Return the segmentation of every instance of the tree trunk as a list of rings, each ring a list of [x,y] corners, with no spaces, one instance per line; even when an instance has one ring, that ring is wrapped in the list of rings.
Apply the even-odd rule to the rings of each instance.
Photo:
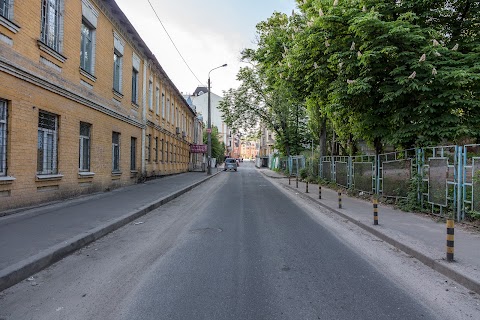
[[[322,157],[327,155],[327,121],[326,117],[323,117],[320,123],[319,138],[320,159],[320,162]]]
[[[378,137],[374,139],[374,143],[375,151],[376,156],[377,156],[383,152],[383,146],[381,142],[381,138],[378,138]]]

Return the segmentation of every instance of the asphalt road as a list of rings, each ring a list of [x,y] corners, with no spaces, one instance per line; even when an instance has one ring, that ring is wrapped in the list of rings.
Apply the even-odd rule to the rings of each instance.
[[[0,296],[0,319],[191,319],[410,319],[475,318],[475,311],[466,310],[458,317],[453,317],[437,307],[446,296],[437,276],[423,274],[410,265],[411,261],[398,254],[387,259],[388,249],[385,244],[371,241],[364,235],[352,234],[353,240],[348,241],[339,234],[355,232],[349,227],[329,228],[328,216],[317,219],[303,206],[256,171],[251,163],[242,163],[238,172],[226,172],[141,219],[140,223],[129,225],[43,271],[33,278],[3,292]],[[423,278],[414,281],[419,288],[404,284],[416,276]],[[449,297],[453,302],[463,300],[461,293]],[[383,261],[381,265],[375,263],[376,258]],[[383,260],[394,259],[389,264]],[[362,247],[368,247],[364,254]]]
[[[397,288],[392,282],[377,272],[356,253],[343,244],[327,230],[313,220],[248,165],[244,162],[237,172],[229,172],[219,191],[211,195],[211,201],[191,227],[181,243],[165,257],[153,266],[140,286],[136,289],[124,319],[433,319],[428,311],[416,301]]]

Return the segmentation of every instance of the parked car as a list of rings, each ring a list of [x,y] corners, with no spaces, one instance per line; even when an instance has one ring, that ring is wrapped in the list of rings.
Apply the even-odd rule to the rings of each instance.
[[[225,160],[224,171],[231,170],[237,171],[237,163],[236,159],[232,158],[226,158]]]

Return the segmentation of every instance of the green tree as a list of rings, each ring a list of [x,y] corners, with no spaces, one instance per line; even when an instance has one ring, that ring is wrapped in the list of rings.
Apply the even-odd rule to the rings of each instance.
[[[222,163],[224,159],[225,150],[225,146],[223,142],[220,141],[218,127],[212,125],[211,142],[212,143],[211,150],[212,158],[216,158],[217,159],[217,163]],[[203,143],[206,144],[208,143],[208,135],[206,131],[204,131],[203,136]]]

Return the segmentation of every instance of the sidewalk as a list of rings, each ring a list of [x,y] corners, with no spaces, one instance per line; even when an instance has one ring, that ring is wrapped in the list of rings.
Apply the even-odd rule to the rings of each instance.
[[[203,172],[192,172],[169,176],[122,188],[109,192],[92,195],[45,206],[18,212],[14,214],[0,218],[0,291],[5,289],[58,261],[72,252],[96,240],[147,213],[172,200],[216,175],[219,171],[213,170],[212,176],[208,176]]]
[[[297,190],[295,178],[292,178],[290,186],[286,176],[268,169],[257,169],[266,176],[274,179],[287,189],[310,199],[332,211],[413,257],[435,270],[470,289],[480,294],[480,232],[473,232],[456,225],[455,230],[455,242],[454,255],[455,261],[450,263],[445,260],[446,252],[446,224],[442,222],[436,222],[427,215],[410,213],[395,209],[390,206],[379,204],[378,209],[379,225],[373,225],[373,206],[371,202],[355,198],[342,194],[342,209],[338,208],[338,192],[322,186],[322,199],[318,199],[319,193],[318,184],[309,184],[309,193],[305,193],[306,189],[306,183],[299,182]]]

